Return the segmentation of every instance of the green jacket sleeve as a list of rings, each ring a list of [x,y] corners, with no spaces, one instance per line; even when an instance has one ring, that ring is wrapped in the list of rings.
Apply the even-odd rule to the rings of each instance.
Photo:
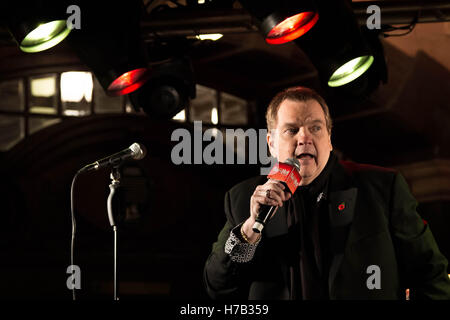
[[[400,271],[400,275],[404,286],[410,289],[410,299],[450,299],[450,280],[447,272],[448,260],[442,255],[432,234],[428,224],[424,223],[416,210],[417,202],[410,192],[407,184],[402,175],[397,174],[394,180],[391,202],[392,209],[390,218],[391,234],[397,254]]]
[[[211,252],[206,262],[203,275],[204,285],[209,296],[214,299],[248,299],[248,289],[250,284],[249,279],[249,270],[253,262],[243,263],[233,262],[225,251],[225,244],[229,237],[231,230],[238,224],[235,220],[231,211],[230,195],[228,191],[225,197],[225,212],[227,219],[225,225],[219,234],[217,241],[213,244]]]

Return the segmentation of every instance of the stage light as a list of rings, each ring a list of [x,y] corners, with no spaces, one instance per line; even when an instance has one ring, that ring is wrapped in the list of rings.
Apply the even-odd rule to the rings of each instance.
[[[314,1],[291,1],[287,0],[279,1],[257,1],[243,0],[242,4],[259,22],[259,27],[264,36],[267,43],[272,44],[282,44],[296,39],[302,36],[306,33],[317,23],[319,16]]]
[[[314,12],[301,12],[285,19],[280,22],[277,21],[284,19],[277,14],[273,14],[266,18],[262,24],[261,28],[266,35],[265,38],[267,43],[272,44],[282,44],[297,39],[310,30],[316,23],[318,19],[318,13]]]
[[[143,86],[143,84],[148,80],[149,70],[146,68],[139,68],[124,73],[116,79],[108,86],[107,90],[110,95],[122,95],[130,93],[138,89]]]
[[[215,34],[201,34],[196,36],[197,39],[202,40],[207,40],[216,41],[223,37],[223,34],[217,33],[213,33]]]
[[[205,40],[216,41],[222,38],[223,36],[223,34],[217,33],[212,33],[210,34],[204,34],[192,35],[185,37],[188,39],[195,39],[204,41]]]
[[[218,110],[215,106],[211,111],[211,122],[212,124],[217,125],[218,123]]]
[[[332,53],[324,54],[319,54],[320,61],[313,57],[312,60],[315,60],[315,64],[324,83],[325,83],[330,87],[338,87],[343,86],[357,79],[367,72],[374,62],[375,61],[373,53],[366,40],[360,35],[349,38],[346,43],[343,43],[341,47]]]
[[[66,20],[67,16],[65,7],[60,4],[50,7],[46,6],[42,1],[31,1],[25,5],[13,4],[9,9],[8,15],[6,18],[6,23],[9,31],[18,44],[20,49],[25,52],[30,53],[40,52],[46,50],[55,46],[65,39],[72,30],[67,27]]]
[[[363,74],[372,64],[375,58],[371,55],[367,55],[365,56],[358,57],[351,60],[340,67],[333,73],[328,82],[329,87],[337,87],[348,83],[354,80]]]
[[[91,69],[107,95],[114,96],[129,94],[141,88],[149,78],[149,71],[147,64],[147,55],[142,42],[140,25],[141,5],[139,1],[131,1],[124,7],[113,6],[102,8],[86,2],[83,18],[84,26],[70,37],[69,42],[80,59]]]
[[[69,34],[71,30],[67,28],[65,20],[57,20],[50,22],[41,24],[36,28],[24,37],[19,46],[22,51],[31,53],[43,51],[48,49],[56,45],[66,38]]]
[[[189,106],[190,100],[194,98],[196,94],[193,68],[190,61],[187,57],[181,57],[153,65],[150,69],[150,77],[140,90],[129,95],[132,104],[136,111],[142,110],[151,117],[162,119],[171,119],[182,110]]]
[[[364,75],[373,66],[376,59],[385,59],[382,55],[375,53],[374,47],[379,47],[373,45],[362,32],[351,7],[346,0],[336,0],[332,2],[320,1],[317,2],[319,14],[321,18],[315,27],[314,32],[310,33],[306,36],[296,40],[295,42],[307,55],[317,70],[321,81],[324,87],[340,87],[349,84]],[[379,39],[371,39],[372,42],[379,42]]]

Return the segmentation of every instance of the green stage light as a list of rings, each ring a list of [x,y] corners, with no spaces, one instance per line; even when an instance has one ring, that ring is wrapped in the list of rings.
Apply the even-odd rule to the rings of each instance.
[[[295,40],[295,42],[309,58],[318,72],[320,85],[336,95],[345,92],[368,92],[377,87],[380,81],[385,81],[386,68],[382,46],[379,37],[379,32],[369,30],[363,25],[359,25],[351,6],[346,0],[337,0],[333,1],[317,1],[320,18],[315,27],[314,32]]]
[[[374,57],[371,55],[366,55],[351,60],[340,67],[335,71],[329,79],[328,84],[331,87],[336,87],[344,85],[360,77],[363,73],[367,71],[374,61]]]
[[[38,26],[26,35],[20,43],[20,49],[25,52],[31,53],[43,51],[48,49],[56,45],[66,38],[72,29],[67,27],[65,20],[56,20],[47,23],[43,23]]]

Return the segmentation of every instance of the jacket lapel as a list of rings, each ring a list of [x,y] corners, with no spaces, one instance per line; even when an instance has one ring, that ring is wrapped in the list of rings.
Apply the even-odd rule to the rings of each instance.
[[[329,272],[329,288],[330,298],[333,298],[332,290],[335,279],[343,260],[345,248],[348,243],[348,236],[354,216],[358,192],[356,187],[350,174],[345,171],[342,165],[338,162],[330,178],[329,193],[328,202],[329,206],[330,240],[330,247],[333,255]]]
[[[329,204],[330,237],[330,244],[333,255],[329,273],[329,289],[331,294],[331,289],[342,261],[350,227],[353,220],[355,205],[357,197],[357,188],[351,188],[346,190],[330,193]]]

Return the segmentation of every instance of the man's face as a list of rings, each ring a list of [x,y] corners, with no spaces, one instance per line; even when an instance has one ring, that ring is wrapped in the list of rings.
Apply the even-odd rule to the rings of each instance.
[[[325,115],[321,106],[317,101],[312,99],[305,102],[290,100],[284,100],[278,109],[276,128],[267,134],[267,140],[271,154],[281,162],[289,158],[298,158],[300,165],[301,185],[308,185],[321,173],[327,162],[332,149],[331,138],[326,126]]]

